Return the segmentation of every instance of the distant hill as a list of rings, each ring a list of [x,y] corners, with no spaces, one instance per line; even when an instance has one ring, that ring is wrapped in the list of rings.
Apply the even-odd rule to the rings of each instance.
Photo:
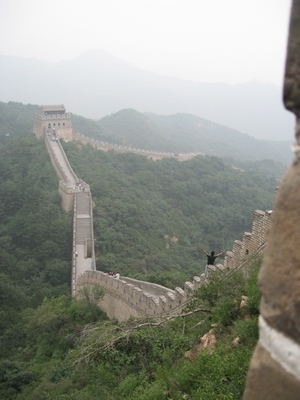
[[[232,157],[247,160],[254,160],[273,159],[287,165],[291,162],[292,157],[290,141],[274,141],[258,140],[248,135],[222,125],[188,114],[178,114],[167,116],[162,116],[146,113],[150,120],[158,126],[162,130],[167,133],[172,141],[176,142],[188,147],[188,151],[204,152],[205,154],[223,157]]]
[[[36,104],[64,104],[69,111],[94,119],[98,119],[122,109],[132,108],[140,112],[149,112],[162,115],[174,114],[178,112],[192,114],[232,128],[260,139],[285,140],[293,140],[294,117],[282,107],[282,89],[276,86],[255,81],[234,85],[219,83],[204,83],[188,81],[162,76],[137,68],[122,60],[104,51],[89,51],[74,59],[51,64],[35,59],[12,56],[0,56],[0,100],[5,102],[14,101]]]
[[[152,122],[147,115],[132,109],[125,109],[105,117],[98,121],[98,125],[110,130],[115,136],[118,142],[125,145],[130,145],[133,147],[142,149],[162,151],[179,151],[188,150],[188,147],[174,141],[165,130],[157,126],[156,123]]]
[[[254,161],[268,159],[274,160],[288,166],[292,159],[291,142],[285,141],[280,142],[259,140],[235,130],[189,114],[178,114],[167,116],[163,116],[150,113],[140,113],[132,109],[125,109],[97,121],[87,120],[82,117],[74,116],[73,121],[75,129],[87,136],[100,140],[106,140],[112,143],[130,146],[141,149],[184,153],[185,152],[201,152],[213,156],[235,158],[246,161]]]
[[[123,145],[129,145],[135,148],[150,150],[184,153],[185,152],[201,152],[213,156],[222,157],[228,162],[247,170],[265,170],[269,173],[276,169],[275,177],[281,176],[285,168],[282,164],[286,166],[290,164],[292,157],[292,153],[290,149],[290,142],[266,141],[259,140],[232,129],[189,114],[178,114],[167,116],[163,116],[150,113],[141,113],[132,109],[125,109],[97,121],[91,120],[78,115],[72,114],[72,121],[74,129],[84,135],[98,140]],[[13,102],[6,103],[0,102],[0,143],[21,135],[32,135],[34,113],[40,108],[36,105]],[[276,166],[269,162],[254,166],[251,161],[274,160]]]
[[[6,103],[0,102],[0,143],[14,138],[18,136],[25,136],[33,133],[33,120],[34,114],[38,111],[39,107],[37,105],[33,105],[29,104],[25,105],[21,103],[13,102]]]

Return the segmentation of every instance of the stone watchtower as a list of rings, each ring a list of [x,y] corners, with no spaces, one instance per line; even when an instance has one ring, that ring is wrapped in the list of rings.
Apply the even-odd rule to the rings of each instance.
[[[51,134],[55,133],[58,138],[62,138],[67,141],[72,141],[73,137],[72,128],[71,117],[71,113],[66,113],[66,108],[62,105],[42,105],[38,113],[34,117],[34,127],[33,131],[37,139],[41,138],[47,133]]]

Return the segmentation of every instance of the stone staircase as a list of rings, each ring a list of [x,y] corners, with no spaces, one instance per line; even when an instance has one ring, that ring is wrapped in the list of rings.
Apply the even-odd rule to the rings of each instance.
[[[84,192],[80,192],[76,194],[77,200],[77,204],[76,227],[76,245],[81,244],[85,244],[86,239],[92,239],[92,234],[91,225],[92,223],[90,205],[90,199],[88,195]]]

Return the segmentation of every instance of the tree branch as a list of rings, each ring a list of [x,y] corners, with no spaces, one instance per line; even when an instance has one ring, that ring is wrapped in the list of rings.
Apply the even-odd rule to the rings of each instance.
[[[102,341],[103,344],[92,351],[90,351],[78,360],[78,362],[85,360],[87,363],[91,357],[102,350],[104,352],[115,345],[125,338],[129,339],[130,336],[134,331],[148,327],[158,327],[165,324],[171,320],[178,318],[186,317],[194,314],[200,312],[211,314],[211,310],[204,308],[198,308],[191,311],[182,314],[172,315],[163,319],[158,322],[146,322],[135,325],[130,328],[122,331],[120,325],[114,326],[112,330],[107,330],[99,337],[99,341]],[[87,332],[87,331],[84,332],[84,336],[99,329],[94,327]],[[123,332],[116,337],[112,337],[114,333],[120,330]]]

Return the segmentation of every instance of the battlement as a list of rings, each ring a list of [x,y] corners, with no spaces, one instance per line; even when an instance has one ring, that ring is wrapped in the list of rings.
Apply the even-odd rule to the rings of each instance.
[[[112,150],[119,152],[129,152],[137,154],[141,154],[146,156],[154,160],[171,157],[176,157],[178,160],[183,161],[194,157],[198,155],[204,156],[205,154],[201,152],[197,152],[183,153],[180,154],[171,152],[164,152],[134,148],[130,146],[120,145],[110,143],[97,140],[86,136],[77,132],[73,131],[73,136],[74,140],[78,140],[85,144],[88,143],[92,144],[95,148],[100,149],[105,151]]]
[[[183,307],[187,302],[190,296],[190,290],[184,290],[178,287],[174,290],[158,285],[152,283],[140,281],[128,278],[117,279],[100,271],[85,271],[82,275],[78,277],[76,285],[76,297],[84,286],[98,284],[105,289],[105,294],[103,302],[99,305],[104,308],[110,318],[115,318],[119,320],[127,319],[132,315],[137,317],[146,316],[156,316],[177,311]]]
[[[37,113],[35,116],[35,118],[36,118],[43,121],[53,120],[60,119],[71,119],[71,115],[70,113],[60,114],[61,113],[53,114],[41,114]]]
[[[263,249],[263,245],[266,243],[271,221],[272,214],[272,210],[266,211],[256,210],[254,213],[252,229],[251,233],[247,232],[244,233],[242,241],[236,240],[234,241],[232,251],[227,251],[225,255],[224,267],[230,269],[237,268],[246,258],[252,254],[257,253],[258,249]]]
[[[77,297],[81,289],[85,286],[98,284],[105,289],[105,294],[104,299],[100,302],[100,307],[105,310],[109,318],[115,318],[119,320],[123,320],[129,318],[130,316],[141,317],[146,315],[151,316],[156,316],[168,313],[179,312],[183,307],[193,296],[193,291],[198,289],[213,272],[228,269],[234,269],[244,264],[251,254],[262,252],[267,239],[272,213],[272,211],[265,211],[257,210],[254,212],[252,228],[251,232],[245,232],[241,241],[237,240],[234,241],[232,251],[227,251],[225,256],[224,265],[220,264],[208,267],[208,271],[207,278],[203,275],[194,277],[192,282],[186,282],[183,289],[178,287],[174,290],[158,285],[125,277],[118,280],[99,271],[86,271],[73,281],[77,283],[75,293]],[[144,154],[148,156],[154,156],[171,157],[175,153],[145,151],[124,146],[113,145],[88,138],[82,135],[76,134],[76,137],[87,143],[92,143],[94,147],[106,150],[113,149],[119,151],[130,151]]]

